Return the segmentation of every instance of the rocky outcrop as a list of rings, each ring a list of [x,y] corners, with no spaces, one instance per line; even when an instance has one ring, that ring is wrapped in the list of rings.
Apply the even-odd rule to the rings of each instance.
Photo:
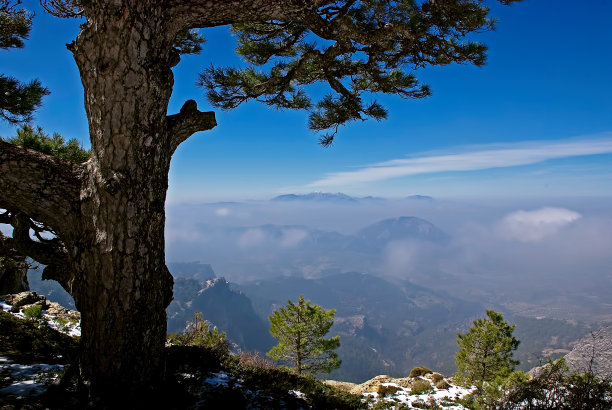
[[[386,375],[379,375],[363,383],[359,384],[330,380],[325,381],[326,384],[351,393],[360,395],[366,393],[378,392],[383,385],[393,384],[403,388],[410,389],[416,380],[427,380],[433,387],[442,380],[452,381],[439,374],[430,372],[422,376],[396,378]]]
[[[33,305],[40,305],[46,314],[56,318],[60,318],[77,323],[80,319],[80,312],[66,308],[55,302],[48,301],[45,296],[37,294],[36,292],[22,292],[15,294],[8,294],[0,296],[0,301],[10,305],[10,311],[13,313],[17,313]]]
[[[46,297],[42,295],[39,295],[35,292],[22,292],[14,294],[8,294],[0,296],[0,300],[9,305],[11,305],[11,312],[15,313],[20,311],[23,308],[32,305],[41,305],[45,309],[47,304]]]
[[[571,371],[584,372],[591,370],[596,376],[602,379],[612,379],[612,326],[610,327],[605,327],[588,335],[579,341],[575,346],[572,351],[565,356],[566,362]]]
[[[612,379],[612,326],[608,326],[589,334],[577,342],[572,350],[564,357],[570,372],[584,373],[590,371],[601,379]],[[528,371],[532,377],[536,377],[541,373],[545,366],[541,366]]]

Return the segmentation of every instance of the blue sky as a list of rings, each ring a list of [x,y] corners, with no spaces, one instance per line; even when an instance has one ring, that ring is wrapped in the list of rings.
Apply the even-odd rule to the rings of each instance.
[[[612,80],[609,74],[612,63],[612,1],[594,0],[579,3],[567,0],[527,0],[506,8],[492,3],[492,15],[499,19],[497,30],[475,37],[489,45],[488,62],[484,67],[454,66],[430,68],[416,72],[420,79],[431,86],[434,96],[419,101],[386,96],[377,99],[389,108],[389,119],[379,123],[372,121],[343,127],[331,148],[321,148],[317,143],[318,136],[308,130],[306,113],[272,110],[252,102],[230,112],[217,111],[218,126],[212,131],[196,134],[179,148],[172,162],[169,202],[230,200],[271,197],[282,193],[319,191],[392,197],[420,194],[442,197],[534,197],[609,196],[612,189]],[[0,72],[25,80],[39,78],[51,91],[33,121],[50,133],[58,132],[69,138],[78,138],[88,147],[87,124],[83,107],[83,92],[74,60],[64,46],[77,35],[79,21],[55,19],[37,8],[30,39],[23,50],[0,51]],[[240,64],[233,52],[233,40],[224,27],[203,31],[208,40],[200,56],[185,56],[175,70],[175,87],[169,111],[175,113],[186,99],[196,99],[201,110],[209,109],[203,91],[195,86],[198,72],[212,63],[219,65]],[[9,137],[16,129],[0,122],[0,136]]]

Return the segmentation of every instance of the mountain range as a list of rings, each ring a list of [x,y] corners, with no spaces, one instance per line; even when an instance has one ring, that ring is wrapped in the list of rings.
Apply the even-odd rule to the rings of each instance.
[[[300,201],[307,202],[335,203],[342,204],[352,204],[375,201],[384,201],[385,198],[372,196],[358,197],[350,196],[340,192],[336,193],[313,192],[306,194],[285,194],[277,196],[271,199],[271,201],[280,202],[296,202]],[[435,199],[430,196],[420,195],[412,195],[404,198],[405,200],[428,201],[433,202]]]
[[[408,374],[413,367],[422,365],[447,374],[455,372],[454,360],[457,333],[467,331],[473,320],[483,315],[486,307],[477,302],[467,301],[405,281],[391,281],[371,275],[354,272],[329,273],[325,276],[311,279],[289,276],[260,280],[239,284],[232,284],[221,278],[210,279],[204,282],[180,278],[175,278],[174,299],[168,309],[168,330],[174,332],[180,331],[196,312],[202,312],[204,318],[223,331],[238,350],[266,352],[277,342],[270,336],[268,318],[274,310],[287,304],[288,300],[296,301],[300,294],[327,309],[336,309],[336,316],[329,336],[339,335],[342,342],[338,352],[343,363],[340,368],[327,377],[339,380],[360,382],[379,374],[387,374],[399,377]],[[516,357],[522,362],[522,369],[527,370],[538,364],[546,354],[558,355],[569,350],[572,343],[592,329],[586,325],[551,319],[537,319],[509,315],[509,321],[517,324],[516,334],[522,342]]]
[[[267,352],[275,343],[269,332],[268,317],[273,311],[301,294],[327,309],[336,309],[336,318],[332,333],[340,335],[342,367],[329,377],[358,382],[379,374],[403,376],[414,366],[423,365],[448,374],[453,372],[457,333],[466,331],[474,319],[483,315],[486,308],[503,310],[505,299],[495,299],[490,294],[466,293],[450,292],[455,285],[465,287],[458,277],[445,277],[435,269],[436,251],[453,245],[451,236],[427,220],[410,216],[382,219],[350,234],[298,225],[265,224],[256,226],[221,226],[199,225],[195,227],[204,239],[200,242],[193,241],[194,234],[187,235],[183,242],[176,242],[170,246],[194,247],[192,254],[209,263],[189,262],[167,263],[168,267],[175,278],[174,299],[167,311],[169,332],[180,332],[197,311],[226,334],[239,350]],[[522,342],[517,355],[525,370],[535,366],[542,357],[569,352],[570,344],[592,329],[588,325],[543,318],[539,319],[513,315],[505,309],[509,321],[517,324],[516,334]],[[41,282],[34,271],[29,277],[33,290],[53,295],[50,300],[63,297],[70,302],[64,291],[48,282]],[[212,266],[225,277],[240,277],[240,281],[227,280],[217,275]],[[437,282],[445,284],[435,289],[427,283]],[[398,268],[389,263],[395,259],[403,263]],[[427,277],[428,281],[415,282],[418,277]]]
[[[302,225],[287,225],[267,224],[255,226],[226,226],[198,225],[194,234],[203,237],[200,241],[185,240],[172,242],[167,245],[169,252],[175,255],[197,254],[199,259],[204,260],[212,265],[225,276],[235,281],[241,281],[275,277],[281,275],[289,275],[311,277],[321,275],[326,271],[359,271],[367,273],[378,272],[383,264],[382,260],[388,247],[399,248],[400,253],[405,248],[415,249],[420,246],[426,246],[432,249],[448,245],[450,236],[430,222],[412,215],[385,219],[369,225],[353,233],[341,233],[329,230],[315,229]]]

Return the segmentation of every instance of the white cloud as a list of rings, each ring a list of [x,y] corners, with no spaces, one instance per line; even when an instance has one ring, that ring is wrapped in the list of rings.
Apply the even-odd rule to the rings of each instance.
[[[318,180],[307,185],[308,188],[315,188],[346,185],[351,184],[377,181],[406,176],[429,173],[453,171],[468,171],[517,166],[538,163],[548,160],[569,157],[612,153],[612,139],[607,134],[605,139],[592,140],[553,142],[546,141],[523,143],[495,147],[489,146],[467,152],[453,154],[435,155],[390,160],[371,165],[352,171],[332,173]]]
[[[498,227],[498,231],[504,239],[517,240],[523,242],[538,242],[545,238],[555,234],[564,227],[581,218],[579,213],[563,208],[558,208],[547,207],[530,211],[520,210],[509,214],[504,217]]]
[[[215,212],[216,215],[224,217],[224,216],[228,216],[230,214],[230,210],[227,208],[218,208]]]

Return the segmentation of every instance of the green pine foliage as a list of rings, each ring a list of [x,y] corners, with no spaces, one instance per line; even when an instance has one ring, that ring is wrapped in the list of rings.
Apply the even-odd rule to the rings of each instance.
[[[0,118],[12,124],[16,124],[29,121],[34,111],[41,103],[42,97],[50,93],[38,80],[33,80],[28,83],[23,83],[14,78],[0,74]],[[33,14],[18,7],[20,1],[0,0],[0,49],[23,48],[24,42],[28,37],[31,27]]]
[[[314,375],[321,372],[328,373],[340,367],[341,362],[334,350],[340,346],[339,335],[325,340],[324,336],[330,331],[335,313],[335,309],[325,310],[320,306],[307,301],[300,295],[297,304],[288,300],[288,305],[277,310],[269,317],[271,324],[270,332],[279,342],[266,354],[273,359],[288,363],[297,374],[306,373]]]
[[[23,310],[24,317],[28,320],[40,324],[45,324],[45,320],[42,307],[41,305],[31,305]]]
[[[471,329],[465,334],[458,333],[457,343],[460,348],[455,357],[458,370],[457,377],[461,382],[470,385],[476,385],[480,391],[485,383],[494,381],[497,377],[505,378],[511,374],[518,362],[513,359],[513,352],[518,348],[519,342],[512,334],[515,326],[506,324],[502,314],[490,309],[486,311],[487,318],[474,321]]]
[[[177,51],[181,54],[199,54],[202,50],[202,46],[206,41],[204,37],[199,34],[197,30],[186,30],[181,32],[180,32],[175,41],[174,46]]]
[[[56,133],[51,137],[44,133],[41,127],[35,128],[27,124],[17,131],[17,135],[8,141],[12,143],[23,147],[32,149],[43,153],[72,161],[78,163],[85,162],[89,157],[90,153],[81,147],[79,143],[76,139],[72,139],[67,142],[61,135]]]
[[[364,0],[362,1],[328,2],[324,6],[304,12],[310,15],[310,19],[245,23],[232,25],[238,40],[237,53],[244,58],[247,64],[244,68],[221,68],[212,66],[200,75],[199,85],[205,88],[211,104],[222,109],[231,109],[248,100],[255,100],[276,108],[303,109],[310,112],[309,126],[312,130],[323,133],[320,140],[323,145],[330,145],[340,126],[353,121],[363,121],[369,118],[381,120],[387,117],[387,110],[372,98],[375,93],[393,94],[405,98],[424,98],[431,94],[429,87],[419,82],[414,73],[417,69],[454,63],[482,65],[486,62],[486,45],[469,40],[471,34],[492,30],[495,22],[488,17],[489,9],[479,0],[446,1],[442,2],[405,0]],[[317,101],[312,101],[305,89],[315,83],[326,83],[329,92]],[[504,5],[516,0],[498,0]]]
[[[229,344],[225,332],[221,332],[215,327],[211,329],[209,323],[203,319],[201,312],[194,312],[194,319],[188,323],[185,330],[182,334],[172,333],[168,335],[167,340],[169,344],[177,346],[189,346],[206,348],[214,352],[220,356],[229,355]]]

